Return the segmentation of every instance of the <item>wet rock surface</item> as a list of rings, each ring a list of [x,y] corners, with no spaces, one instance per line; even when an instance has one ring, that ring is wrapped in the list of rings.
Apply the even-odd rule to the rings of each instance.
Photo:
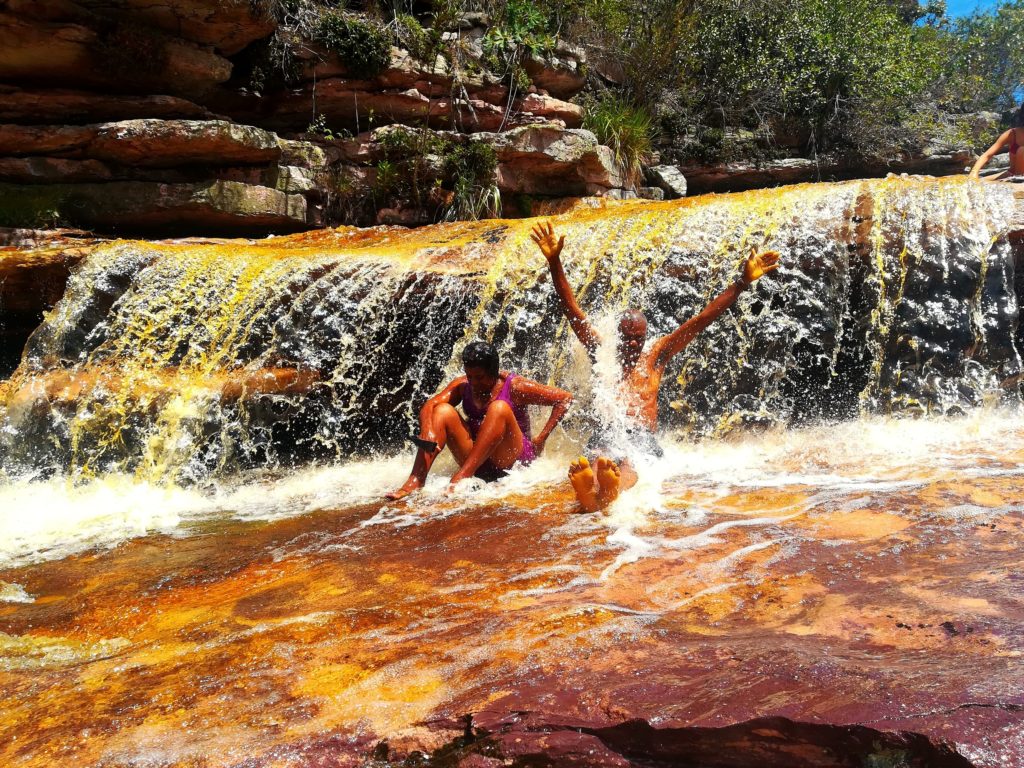
[[[661,512],[636,499],[608,517],[572,515],[571,493],[554,464],[547,479],[482,499],[422,496],[388,507],[374,501],[273,522],[206,522],[184,537],[155,536],[48,564],[0,569],[0,580],[21,586],[32,602],[0,603],[2,757],[26,766],[47,765],[56,753],[81,765],[134,764],[159,745],[164,765],[189,765],[199,754],[211,766],[318,764],[749,766],[835,768],[887,765],[951,768],[1016,765],[1024,755],[1024,703],[1019,684],[1021,606],[1015,556],[1024,528],[1018,504],[1019,450],[985,451],[983,435],[944,452],[940,467],[924,467],[888,448],[826,450],[831,441],[869,437],[855,426],[734,447],[745,466],[683,476],[670,473],[657,483]],[[621,527],[653,546],[637,558],[627,556]],[[776,482],[811,472],[817,479],[793,485]],[[978,472],[976,461],[1001,472]],[[935,450],[922,443],[914,458]]]

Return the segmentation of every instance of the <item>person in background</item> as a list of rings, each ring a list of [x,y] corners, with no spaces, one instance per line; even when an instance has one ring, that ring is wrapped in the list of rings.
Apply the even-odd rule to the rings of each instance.
[[[1024,130],[1024,103],[1018,109],[1011,122],[1012,127],[1001,135],[978,159],[969,173],[970,179],[979,180],[981,171],[992,159],[996,155],[1005,151],[1009,153],[1009,168],[984,178],[987,181],[1024,181]]]
[[[467,345],[462,354],[465,375],[456,379],[427,401],[421,410],[419,435],[411,439],[418,447],[411,474],[403,487],[386,495],[391,500],[399,499],[422,487],[434,461],[446,446],[460,466],[452,477],[449,489],[465,478],[476,476],[489,482],[504,476],[515,463],[528,464],[542,453],[547,439],[568,410],[574,397],[568,392],[500,369],[498,351],[488,342],[478,341]],[[536,437],[532,437],[527,407],[532,405],[551,407],[551,415]],[[455,408],[461,404],[465,413],[465,419]]]
[[[779,254],[773,250],[762,253],[752,253],[745,264],[742,276],[697,314],[670,333],[654,340],[649,349],[645,349],[648,322],[641,310],[629,309],[621,316],[618,327],[617,354],[621,370],[621,387],[627,417],[633,425],[624,436],[606,427],[599,430],[588,445],[588,451],[597,455],[596,474],[587,458],[581,457],[569,467],[569,477],[583,512],[600,510],[618,497],[620,490],[631,487],[637,482],[637,476],[629,461],[629,451],[660,457],[662,452],[656,437],[658,418],[658,394],[663,374],[670,360],[732,305],[740,294],[755,281],[778,267]],[[594,362],[601,339],[579,306],[567,279],[560,258],[566,237],[556,237],[551,223],[534,226],[532,237],[547,260],[555,292],[571,328]]]

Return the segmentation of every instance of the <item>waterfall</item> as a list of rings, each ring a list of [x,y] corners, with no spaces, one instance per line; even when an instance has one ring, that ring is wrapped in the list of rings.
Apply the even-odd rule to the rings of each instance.
[[[535,219],[446,224],[422,229],[347,229],[260,241],[213,244],[118,242],[98,248],[73,272],[63,299],[29,340],[20,367],[0,391],[0,464],[8,475],[69,470],[78,479],[125,471],[148,481],[195,482],[247,468],[325,461],[397,447],[415,423],[417,408],[447,376],[458,375],[460,348],[476,337],[498,344],[506,368],[580,392],[585,405],[593,384],[579,344],[558,312],[543,258],[528,237]],[[957,180],[891,178],[879,181],[810,185],[659,203],[631,202],[577,208],[550,218],[567,243],[562,259],[583,308],[597,318],[633,306],[647,312],[652,335],[670,332],[734,280],[751,250],[780,250],[783,268],[763,279],[675,360],[661,386],[662,426],[696,436],[722,435],[736,428],[855,417],[866,413],[949,414],[1016,395],[1020,370],[1014,264],[1007,236],[1014,201],[1009,190]],[[569,431],[586,429],[585,406],[567,424]],[[276,388],[259,384],[288,375],[292,384]]]

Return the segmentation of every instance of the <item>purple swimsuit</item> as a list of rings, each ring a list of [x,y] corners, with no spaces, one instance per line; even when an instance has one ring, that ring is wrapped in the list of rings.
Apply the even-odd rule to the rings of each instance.
[[[522,449],[517,462],[524,464],[529,464],[535,459],[536,455],[531,437],[531,430],[529,417],[526,407],[517,405],[510,399],[511,384],[515,374],[509,373],[500,392],[492,402],[501,401],[507,402],[511,408],[522,433]],[[486,408],[479,408],[473,399],[470,384],[467,382],[462,385],[462,403],[467,419],[467,423],[471,436],[476,439],[486,412]],[[489,459],[478,470],[477,475],[483,477],[490,474],[505,474],[498,468],[493,466]]]

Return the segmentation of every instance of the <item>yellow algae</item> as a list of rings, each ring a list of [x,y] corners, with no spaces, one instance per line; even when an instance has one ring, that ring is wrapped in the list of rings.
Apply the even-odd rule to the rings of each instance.
[[[745,586],[746,602],[743,614],[761,626],[775,628],[784,627],[805,613],[808,604],[823,599],[827,593],[827,588],[809,573],[800,575],[771,577],[757,583]]]
[[[541,617],[532,623],[532,629],[539,633],[547,634],[566,635],[574,634],[618,618],[617,614],[605,608],[590,606],[580,606],[568,611],[561,611]]]
[[[355,669],[327,669],[325,685],[322,689],[314,679],[316,672],[305,673],[302,681],[293,687],[293,692],[300,696],[309,691],[322,691],[313,695],[320,705],[316,716],[307,723],[294,724],[289,729],[292,735],[320,733],[340,725],[349,727],[365,723],[379,733],[390,733],[409,726],[426,717],[444,698],[448,690],[447,681],[451,677],[434,668],[420,668],[410,663],[399,663],[368,671],[354,664]]]
[[[362,681],[373,672],[373,668],[368,668],[358,664],[348,663],[323,665],[306,671],[303,680],[292,688],[293,695],[300,696],[334,697],[346,691],[354,685]]]
[[[399,579],[399,577],[393,574],[387,573],[383,573],[377,576],[377,582],[382,585],[388,585],[396,583]]]
[[[766,516],[793,512],[806,506],[808,499],[808,493],[775,488],[744,491],[716,498],[714,502],[715,513],[726,515],[753,516]]]

